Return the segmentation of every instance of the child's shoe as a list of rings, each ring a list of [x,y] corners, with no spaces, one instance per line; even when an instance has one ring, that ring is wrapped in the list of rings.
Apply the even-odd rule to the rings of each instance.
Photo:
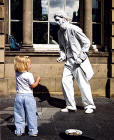
[[[22,134],[14,134],[17,136],[22,136]]]
[[[15,134],[16,136],[20,136],[24,135],[24,131],[19,130],[15,130]]]
[[[38,135],[39,134],[35,134],[33,135],[28,135],[32,137],[37,137]]]

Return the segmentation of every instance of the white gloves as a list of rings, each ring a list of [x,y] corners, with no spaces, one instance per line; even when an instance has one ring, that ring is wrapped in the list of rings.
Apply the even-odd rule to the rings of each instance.
[[[64,51],[60,51],[59,54],[60,52],[60,57],[57,58],[57,62],[59,62],[59,63],[65,60],[66,59],[66,55],[65,55]]]
[[[77,59],[75,61],[76,64],[80,64],[87,58],[87,54],[85,52],[81,52]]]
[[[76,64],[80,64],[87,58],[87,54],[85,52],[81,52],[77,58],[75,58],[75,62],[74,63]],[[61,51],[60,53],[60,57],[57,58],[57,62],[59,62],[59,63],[65,60],[66,58],[65,53]],[[73,64],[73,62],[71,63]]]
[[[64,59],[62,57],[58,57],[57,59],[57,63],[58,61],[59,63],[63,61]]]
[[[82,51],[78,57],[83,60],[85,60],[87,57],[87,53]]]
[[[76,64],[81,64],[82,62],[83,61],[79,58],[78,57],[75,61]]]

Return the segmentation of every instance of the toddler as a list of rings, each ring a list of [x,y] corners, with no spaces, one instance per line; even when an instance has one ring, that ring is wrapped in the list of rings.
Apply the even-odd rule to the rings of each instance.
[[[33,87],[34,89],[38,85],[40,81],[40,77],[37,78],[35,82],[33,76],[29,71],[31,68],[31,60],[29,56],[16,56],[14,59],[14,66],[16,77],[16,88],[17,94],[15,98],[14,107],[14,121],[16,129],[15,130],[15,134],[18,136],[22,136],[20,135],[24,134],[25,128],[25,119],[27,122],[28,128],[28,132],[29,136],[37,136],[38,132],[37,125],[37,113],[36,100],[34,99],[33,92]]]

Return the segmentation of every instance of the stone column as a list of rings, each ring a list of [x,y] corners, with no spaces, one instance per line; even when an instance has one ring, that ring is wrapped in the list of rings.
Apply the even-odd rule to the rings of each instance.
[[[92,45],[92,0],[84,0],[84,32],[90,40]]]
[[[32,42],[33,38],[32,36],[33,34],[32,26],[33,16],[33,0],[23,0],[23,44],[29,46],[29,45],[32,46],[33,40]]]
[[[6,10],[7,12],[6,7],[6,2],[5,4],[4,0],[0,0],[0,96],[8,95],[7,94],[7,83],[5,77],[5,27],[4,29],[5,25],[4,23],[6,22],[6,16],[5,18],[6,14]]]
[[[3,80],[4,76],[4,74],[5,68],[4,70],[5,57],[4,59],[5,55],[5,38],[4,29],[5,15],[5,6],[4,2],[2,6],[0,2],[0,20],[1,18],[0,23],[0,81],[2,77]]]
[[[110,40],[111,43],[110,45],[111,47],[111,51],[110,55],[113,55],[109,58],[113,59],[111,61],[111,67],[110,65],[111,71],[110,69],[111,73],[110,84],[110,98],[114,98],[114,1],[112,0],[111,4],[112,2],[112,7],[110,11],[111,11],[111,19],[110,17],[111,21],[110,23],[112,27],[112,32],[110,33],[111,37],[110,35],[111,42]]]
[[[84,29],[84,25],[83,27],[84,21],[83,23],[84,17],[84,11],[83,13],[84,1],[83,0],[79,0],[79,6],[81,10],[80,11],[80,26],[83,30]]]

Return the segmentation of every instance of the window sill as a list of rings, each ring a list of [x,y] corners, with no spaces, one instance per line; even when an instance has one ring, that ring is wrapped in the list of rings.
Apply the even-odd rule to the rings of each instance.
[[[58,56],[59,54],[59,45],[53,45],[55,44],[48,45],[44,44],[43,46],[42,44],[40,45],[33,44],[33,46],[22,46],[21,50],[19,51],[10,51],[9,46],[11,45],[7,44],[6,43],[5,52],[5,56],[9,56],[22,55],[26,55],[33,56],[31,55],[37,56],[35,55],[40,56]],[[90,50],[89,53],[89,57],[98,57],[96,56],[103,57],[107,57],[109,56],[109,52],[103,52],[101,51],[95,52],[92,50]]]
[[[59,45],[57,44],[49,44],[51,45],[45,44],[33,44],[33,47],[34,51],[59,51],[60,49],[59,50]]]

